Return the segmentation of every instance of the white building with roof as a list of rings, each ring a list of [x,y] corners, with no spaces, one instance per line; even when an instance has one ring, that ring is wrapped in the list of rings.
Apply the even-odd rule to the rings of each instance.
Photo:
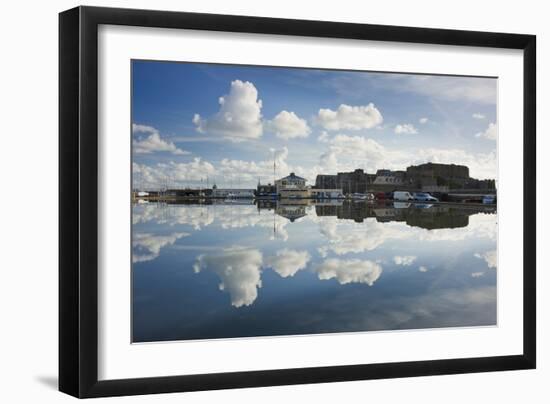
[[[311,198],[310,188],[306,186],[306,179],[302,177],[296,176],[293,172],[287,176],[277,180],[275,182],[277,193],[282,199],[291,198]]]

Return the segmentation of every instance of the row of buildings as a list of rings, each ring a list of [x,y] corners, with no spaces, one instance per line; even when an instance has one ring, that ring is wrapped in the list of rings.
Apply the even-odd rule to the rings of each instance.
[[[406,167],[406,170],[396,170],[380,169],[374,174],[367,173],[362,169],[357,169],[351,172],[340,172],[336,174],[318,174],[314,186],[310,187],[306,185],[306,179],[298,176],[293,173],[283,178],[276,180],[274,184],[258,185],[255,196],[262,197],[274,196],[282,198],[332,198],[348,194],[374,192],[388,192],[401,190],[431,192],[467,191],[474,192],[494,192],[496,188],[494,179],[480,180],[470,177],[468,167],[463,165],[432,163],[427,163],[419,165]]]
[[[495,193],[495,180],[479,180],[470,177],[468,167],[461,165],[433,163],[428,163],[409,167],[404,170],[394,170],[380,169],[374,174],[367,173],[362,169],[334,174],[321,174],[317,175],[314,186],[306,185],[307,179],[292,173],[285,177],[275,180],[274,184],[258,184],[257,189],[238,189],[232,188],[222,189],[214,186],[210,189],[170,189],[163,191],[163,196],[174,197],[208,197],[234,199],[239,198],[280,199],[301,199],[312,198],[316,199],[333,198],[339,198],[351,194],[373,192],[411,191],[436,192],[463,191],[477,193]]]
[[[369,174],[360,169],[350,172],[340,172],[334,175],[317,175],[314,188],[340,188],[344,194],[371,192],[386,192],[398,190],[433,192],[447,192],[456,190],[480,191],[484,192],[496,190],[495,179],[479,180],[470,177],[468,167],[463,165],[432,163],[428,163],[419,165],[406,167],[406,170],[394,170],[380,169],[374,174]]]

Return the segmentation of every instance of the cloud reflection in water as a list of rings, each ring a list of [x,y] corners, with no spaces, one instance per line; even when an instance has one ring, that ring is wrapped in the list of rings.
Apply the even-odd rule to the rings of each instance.
[[[486,271],[496,267],[497,216],[489,210],[467,210],[430,206],[417,207],[413,204],[374,206],[344,202],[339,205],[291,205],[269,204],[265,206],[216,203],[207,205],[147,204],[135,206],[133,219],[134,306],[136,341],[309,333],[495,324],[496,318],[496,271]],[[152,289],[151,279],[159,289]]]

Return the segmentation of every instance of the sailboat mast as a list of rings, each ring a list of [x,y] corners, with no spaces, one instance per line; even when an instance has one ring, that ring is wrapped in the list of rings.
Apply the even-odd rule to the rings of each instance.
[[[273,184],[275,184],[276,176],[276,164],[275,153],[275,149],[273,152]]]

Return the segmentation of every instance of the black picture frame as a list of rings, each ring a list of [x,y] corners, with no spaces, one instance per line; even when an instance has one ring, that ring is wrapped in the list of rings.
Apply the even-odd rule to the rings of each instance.
[[[532,35],[481,32],[285,19],[110,8],[78,7],[59,14],[59,391],[81,398],[283,385],[495,371],[536,368],[536,73],[536,37]],[[447,45],[518,49],[523,51],[524,68],[523,87],[523,170],[524,175],[523,204],[523,355],[356,365],[189,375],[98,381],[98,138],[98,28],[100,24],[301,36]]]

